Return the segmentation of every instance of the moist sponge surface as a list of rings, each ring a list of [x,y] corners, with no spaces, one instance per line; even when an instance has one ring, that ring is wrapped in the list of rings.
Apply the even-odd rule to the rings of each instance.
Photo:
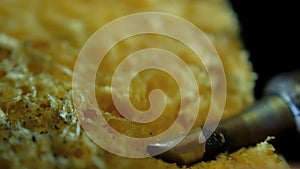
[[[236,15],[226,0],[203,0],[171,1],[167,0],[115,1],[104,0],[98,1],[68,0],[64,1],[52,0],[39,1],[35,0],[1,0],[0,5],[0,168],[180,168],[175,164],[169,164],[153,158],[139,159],[130,159],[117,156],[103,150],[91,140],[81,128],[72,101],[72,74],[74,65],[79,52],[86,40],[98,29],[105,24],[119,17],[137,12],[150,11],[165,12],[179,16],[191,22],[204,31],[212,42],[220,56],[225,70],[227,86],[227,98],[223,118],[227,118],[235,114],[253,102],[253,89],[255,77],[246,52],[239,37],[239,29]],[[131,102],[139,109],[144,110],[149,107],[148,94],[153,88],[161,88],[168,95],[168,100],[164,114],[156,121],[146,125],[134,123],[121,116],[113,105],[109,88],[113,70],[124,57],[137,50],[149,47],[162,47],[173,52],[182,58],[190,67],[196,77],[202,101],[196,121],[195,127],[203,124],[210,105],[210,86],[207,73],[201,63],[195,60],[193,53],[185,47],[167,38],[153,35],[147,35],[134,37],[120,43],[111,50],[98,71],[95,90],[99,106],[109,124],[122,133],[134,137],[148,137],[162,132],[171,125],[176,117],[180,99],[178,92],[178,87],[168,75],[155,71],[147,71],[140,74],[133,80],[130,91]],[[274,149],[270,144],[263,142],[252,148],[244,148],[230,155],[223,154],[215,161],[195,164],[192,168],[288,168],[287,164],[274,153]]]

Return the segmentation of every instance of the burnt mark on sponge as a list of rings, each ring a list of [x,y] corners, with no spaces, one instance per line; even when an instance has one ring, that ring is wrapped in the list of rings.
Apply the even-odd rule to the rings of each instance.
[[[47,131],[41,131],[40,134],[47,134],[49,132]]]
[[[5,75],[6,77],[7,72],[3,70],[0,70],[0,78],[4,77]],[[0,60],[0,62],[1,62],[1,61]]]
[[[45,109],[50,107],[50,102],[45,102],[47,103],[42,103],[38,106],[41,108]]]
[[[17,139],[19,144],[20,142],[20,145],[23,141],[23,138],[21,137],[18,137]]]
[[[0,45],[0,62],[2,62],[4,60],[9,58],[12,53],[12,49],[10,49]]]
[[[35,144],[36,140],[36,137],[34,136],[32,136],[32,140]]]
[[[20,87],[22,91],[22,95],[26,95],[30,93],[31,93],[31,91],[30,87],[23,85],[25,86],[22,86]],[[28,108],[28,105],[26,105],[26,108]]]

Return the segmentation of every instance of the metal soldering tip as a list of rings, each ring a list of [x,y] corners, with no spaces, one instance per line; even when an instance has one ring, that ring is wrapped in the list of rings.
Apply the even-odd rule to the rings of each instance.
[[[174,143],[177,142],[180,137],[174,137],[170,139],[152,144],[147,147],[147,150],[150,155],[163,160],[163,161],[171,163],[176,163],[179,165],[188,165],[208,158],[215,157],[215,152],[216,148],[220,150],[219,146],[215,145],[221,145],[225,144],[224,136],[223,138],[222,135],[216,133],[212,133],[210,137],[204,142],[199,143],[199,139],[202,131],[198,128],[188,133],[185,138],[174,147]],[[162,151],[164,153],[157,154]]]
[[[149,153],[151,155],[158,159],[160,159],[166,162],[170,163],[174,163],[185,164],[186,162],[186,161],[183,156],[179,153],[171,149],[172,150],[165,151],[166,149],[166,147],[161,144],[158,143],[156,144],[149,145],[147,150]],[[157,155],[153,155],[157,153],[153,153],[153,152],[162,151],[162,150],[166,152]],[[168,148],[170,148],[169,146]]]

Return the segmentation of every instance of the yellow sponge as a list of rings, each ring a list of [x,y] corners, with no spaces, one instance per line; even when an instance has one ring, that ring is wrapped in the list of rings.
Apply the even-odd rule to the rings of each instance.
[[[72,101],[72,75],[74,64],[82,46],[89,37],[98,29],[105,24],[119,17],[137,12],[150,11],[164,12],[176,15],[189,21],[204,31],[212,42],[220,56],[225,70],[227,86],[227,98],[223,118],[229,117],[237,113],[254,101],[253,92],[255,76],[248,58],[247,52],[244,48],[239,36],[239,28],[237,18],[229,3],[224,0],[125,0],[121,1],[111,0],[40,0],[1,0],[0,5],[0,168],[123,168],[180,168],[175,164],[169,164],[155,158],[131,159],[117,156],[107,152],[95,144],[80,127]],[[115,67],[124,57],[137,50],[150,47],[164,48],[173,52],[182,58],[192,70],[196,78],[201,96],[201,103],[195,125],[199,126],[203,124],[210,105],[210,86],[207,73],[201,62],[195,60],[195,56],[189,49],[178,42],[161,36],[151,35],[133,37],[119,43],[108,53],[99,70],[97,75],[95,92],[99,106],[109,124],[122,133],[134,137],[147,137],[160,133],[170,126],[176,117],[180,99],[178,92],[178,87],[172,78],[165,74],[157,71],[151,70],[140,73],[132,82],[130,92],[130,98],[133,104],[139,109],[144,110],[149,107],[148,94],[153,88],[160,88],[169,96],[165,112],[158,120],[148,124],[134,123],[122,117],[113,105],[109,88],[112,74]],[[289,168],[286,162],[277,155],[270,144],[263,142],[252,148],[243,148],[232,154],[221,154],[216,161],[197,163],[190,168]]]

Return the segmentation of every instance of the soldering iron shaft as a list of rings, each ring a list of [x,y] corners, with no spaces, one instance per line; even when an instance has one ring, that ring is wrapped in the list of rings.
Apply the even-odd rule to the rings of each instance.
[[[181,142],[174,147],[170,147],[171,143],[179,137],[171,138],[148,146],[148,151],[151,155],[156,150],[169,150],[157,156],[156,157],[168,162],[174,162],[178,164],[191,164],[201,160],[210,160],[214,158],[219,154],[226,151],[230,152],[245,146],[252,145],[262,141],[269,136],[279,137],[287,131],[295,130],[299,131],[300,125],[300,114],[299,110],[300,96],[300,72],[298,71],[282,74],[281,74],[271,79],[265,88],[265,93],[264,97],[237,115],[221,121],[215,131],[206,131],[199,128],[191,130]],[[203,144],[199,142],[200,132],[205,136],[209,136]]]

